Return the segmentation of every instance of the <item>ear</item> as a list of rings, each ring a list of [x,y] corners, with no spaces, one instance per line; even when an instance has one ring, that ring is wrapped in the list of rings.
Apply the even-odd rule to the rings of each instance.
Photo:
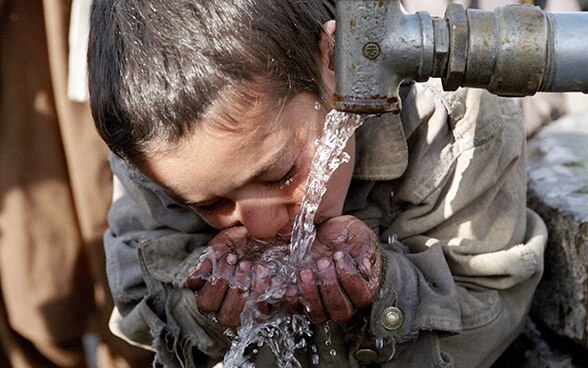
[[[335,34],[336,24],[334,20],[330,20],[323,24],[323,31],[321,35],[320,44],[319,46],[321,51],[322,58],[321,58],[323,62],[330,70],[334,70],[334,62],[335,40]]]
[[[335,20],[330,20],[323,24],[323,30],[319,44],[319,46],[321,53],[321,74],[326,91],[324,91],[325,96],[322,97],[327,101],[330,101],[335,85],[334,69],[335,49]]]

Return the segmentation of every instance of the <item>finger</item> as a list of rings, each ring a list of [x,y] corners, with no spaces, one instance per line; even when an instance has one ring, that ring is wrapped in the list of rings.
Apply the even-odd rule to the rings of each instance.
[[[324,308],[317,283],[314,273],[311,269],[304,269],[299,272],[297,280],[297,284],[304,308],[305,313],[311,322],[315,324],[322,324],[328,320],[328,316]]]
[[[366,257],[370,254],[375,253],[379,243],[374,233],[368,228],[360,228],[355,231],[354,236],[354,240],[352,243],[352,247],[350,251],[351,256],[355,259]]]
[[[235,269],[234,279],[228,290],[221,307],[217,315],[219,322],[225,326],[231,328],[235,328],[239,327],[241,314],[243,312],[249,291],[251,280],[251,270],[252,264],[248,261],[241,261]]]
[[[350,247],[347,251],[343,248],[339,249],[349,254],[355,262],[357,268],[365,279],[369,279],[373,273],[373,269],[377,259],[380,257],[379,244],[376,238],[372,236],[372,233],[366,230],[363,235],[360,236],[361,240],[355,240],[354,244],[350,244]]]
[[[373,254],[368,253],[366,254],[361,256],[356,259],[356,261],[357,267],[363,277],[367,280],[369,280],[372,276],[374,271],[373,266],[375,255]]]
[[[233,245],[240,243],[242,239],[246,237],[247,231],[244,227],[233,227],[225,229],[219,232],[208,244],[212,246],[217,246],[224,245],[230,248],[234,248]]]
[[[209,258],[204,258],[197,266],[195,270],[191,272],[186,281],[187,287],[193,291],[197,291],[201,289],[209,278],[212,272],[212,262]]]
[[[210,281],[206,282],[197,294],[197,306],[202,313],[216,313],[220,308],[234,273],[237,258],[234,254],[230,254],[218,260],[218,266]]]
[[[285,295],[283,301],[284,305],[287,309],[289,311],[293,314],[298,314],[303,313],[303,309],[301,304],[298,299],[298,290],[295,285],[291,284],[286,289]]]
[[[261,315],[268,315],[270,311],[270,308],[268,304],[265,300],[262,300],[264,294],[271,284],[269,269],[262,264],[257,264],[255,267],[252,278],[251,294],[254,299],[258,301],[256,305],[258,310]]]
[[[361,274],[359,272],[350,256],[343,252],[338,251],[334,254],[335,266],[339,282],[352,304],[357,308],[363,308],[371,303],[377,292],[378,284],[369,282],[369,277],[365,277]],[[371,271],[371,264],[369,267]],[[364,269],[368,268],[366,265]]]
[[[319,271],[319,276],[320,284],[319,288],[323,303],[330,317],[336,322],[345,322],[354,314],[355,310],[354,306],[350,301],[345,292],[341,287],[337,278],[337,273],[333,262],[328,258],[324,257],[317,261],[317,268]]]
[[[234,227],[223,230],[212,239],[209,244],[209,247],[213,247],[217,254],[222,254],[230,252],[235,252],[240,258],[245,254],[248,247],[248,232],[246,228],[241,226]]]

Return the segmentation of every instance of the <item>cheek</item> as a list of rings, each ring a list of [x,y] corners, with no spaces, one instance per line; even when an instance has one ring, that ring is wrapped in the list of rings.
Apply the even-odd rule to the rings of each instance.
[[[341,164],[333,174],[330,179],[327,185],[327,191],[321,204],[324,209],[329,211],[328,216],[337,216],[341,215],[352,177],[355,162],[354,159],[355,141],[353,136],[348,143],[345,150],[350,156],[349,162]]]
[[[304,197],[308,175],[308,172],[305,172],[304,175],[297,175],[293,182],[289,186],[284,188],[279,191],[278,195],[282,198],[284,203],[287,203],[289,207],[289,211],[294,215],[299,212],[303,197]]]
[[[325,194],[323,197],[318,210],[317,221],[321,221],[327,218],[337,217],[342,215],[344,204],[349,188],[353,171],[353,167],[352,162],[342,163],[332,175],[327,184],[327,189]]]
[[[353,167],[350,163],[344,163],[335,172],[330,179],[327,186],[327,191],[323,199],[324,205],[337,210],[337,215],[340,215],[342,211],[344,202],[348,191],[352,175]]]

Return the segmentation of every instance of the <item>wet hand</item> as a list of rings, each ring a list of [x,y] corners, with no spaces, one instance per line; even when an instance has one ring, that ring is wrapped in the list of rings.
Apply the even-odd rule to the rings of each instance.
[[[266,264],[259,260],[259,255],[263,250],[260,243],[252,240],[245,227],[235,227],[221,231],[209,244],[196,268],[188,277],[186,282],[189,289],[197,293],[196,302],[198,309],[205,314],[215,314],[219,323],[234,329],[240,325],[240,317],[245,307],[246,302],[251,298],[257,301],[271,283],[270,273]],[[265,302],[259,301],[257,305],[258,312],[267,314],[270,306]]]
[[[306,314],[311,321],[316,324],[324,323],[329,319],[339,322],[347,321],[359,309],[370,305],[376,297],[379,289],[381,266],[382,262],[378,239],[369,226],[357,218],[350,216],[341,216],[324,221],[318,226],[316,239],[311,248],[311,263],[299,269],[297,280],[298,292]]]

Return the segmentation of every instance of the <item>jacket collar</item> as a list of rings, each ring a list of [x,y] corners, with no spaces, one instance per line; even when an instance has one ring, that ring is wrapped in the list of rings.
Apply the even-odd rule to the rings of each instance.
[[[356,158],[353,176],[354,179],[365,180],[391,180],[400,177],[404,172],[408,164],[408,149],[401,120],[399,115],[390,113],[368,118],[356,131]]]
[[[459,120],[463,118],[465,111],[464,101],[467,89],[460,89],[455,92],[445,92],[439,80],[431,80],[426,83],[418,83],[410,82],[402,84],[399,91],[403,107],[401,114],[394,114],[390,113],[368,118],[356,131],[356,163],[354,169],[353,178],[360,180],[392,180],[401,177],[407,168],[409,159],[409,149],[407,141],[422,124],[427,124],[439,106],[443,106],[447,114],[445,118],[452,129]]]

